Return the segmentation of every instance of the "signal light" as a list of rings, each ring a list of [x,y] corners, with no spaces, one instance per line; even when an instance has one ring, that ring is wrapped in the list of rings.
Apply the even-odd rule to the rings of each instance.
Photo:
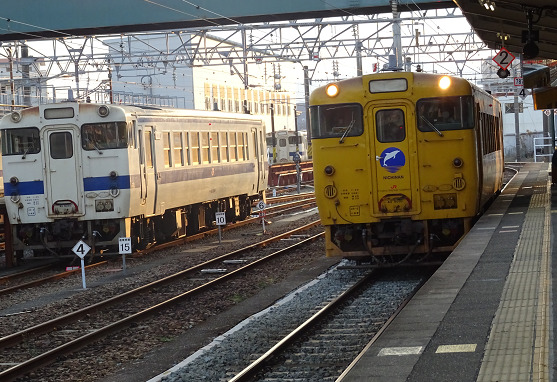
[[[502,78],[502,79],[506,78],[510,75],[510,71],[508,69],[504,69],[500,68],[497,72],[498,77]]]

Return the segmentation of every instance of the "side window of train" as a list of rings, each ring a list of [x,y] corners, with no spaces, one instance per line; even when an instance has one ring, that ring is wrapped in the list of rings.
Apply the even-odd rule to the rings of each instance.
[[[222,162],[227,162],[229,161],[228,150],[228,144],[227,133],[225,132],[219,132],[219,140],[220,154],[220,158]]]
[[[312,134],[312,138],[328,138],[335,137],[340,138],[345,137],[360,136],[363,132],[363,110],[361,104],[336,104],[332,105],[322,105],[310,107],[310,123]]]
[[[179,167],[184,166],[185,163],[184,158],[184,145],[182,141],[182,132],[173,132],[173,144],[174,156],[173,154],[174,160],[174,166]]]
[[[195,165],[200,163],[199,155],[200,151],[199,142],[199,133],[197,132],[192,132],[190,135],[190,142],[191,156],[192,164]]]
[[[73,145],[72,136],[70,132],[55,132],[50,134],[49,141],[50,152],[50,156],[54,159],[65,159],[73,157]]]
[[[404,117],[404,113],[402,109],[385,109],[377,112],[375,118],[376,132],[378,141],[383,143],[400,142],[404,140],[406,136],[406,130]]]
[[[171,133],[169,132],[162,132],[163,138],[163,147],[164,155],[165,167],[171,167],[172,161],[172,153],[170,141],[170,137]]]
[[[213,163],[219,163],[219,145],[218,132],[210,132],[210,141],[211,161]]]
[[[234,162],[238,160],[237,141],[235,132],[230,132],[229,135],[229,146],[230,158],[231,162]]]
[[[206,164],[210,163],[210,157],[209,136],[209,132],[202,132],[200,133],[201,137],[201,163]]]
[[[246,143],[247,143],[245,139],[244,133],[240,132],[239,134],[238,132],[238,144],[239,160],[242,161],[246,160],[246,151],[245,153],[246,147]]]

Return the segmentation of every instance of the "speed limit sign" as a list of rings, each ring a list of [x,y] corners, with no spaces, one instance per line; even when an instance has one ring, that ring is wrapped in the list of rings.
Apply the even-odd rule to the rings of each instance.
[[[264,210],[266,206],[265,202],[263,201],[259,201],[257,205],[257,208],[260,210]]]
[[[216,211],[215,216],[216,225],[226,225],[226,219],[225,212],[217,212]]]

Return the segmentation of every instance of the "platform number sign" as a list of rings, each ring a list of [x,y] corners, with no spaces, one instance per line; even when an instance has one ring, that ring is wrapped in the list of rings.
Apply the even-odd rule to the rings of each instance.
[[[508,68],[508,66],[512,63],[515,58],[515,56],[510,53],[507,49],[503,47],[496,55],[497,56],[493,57],[493,61],[504,70]]]

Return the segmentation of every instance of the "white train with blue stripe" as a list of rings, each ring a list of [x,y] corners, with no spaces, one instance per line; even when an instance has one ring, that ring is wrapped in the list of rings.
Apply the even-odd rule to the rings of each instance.
[[[275,163],[284,163],[293,162],[297,153],[301,161],[305,161],[308,160],[308,155],[307,151],[308,147],[307,136],[307,131],[279,130],[275,132],[275,149],[276,161],[273,157],[273,133],[269,132],[266,136],[267,147],[269,162],[271,165]]]
[[[131,237],[133,248],[144,248],[156,242],[184,236],[211,225],[217,211],[226,213],[227,221],[242,219],[251,214],[251,204],[264,196],[268,171],[265,142],[265,128],[261,119],[249,115],[214,112],[68,102],[38,106],[11,113],[0,120],[6,208],[13,232],[16,255],[32,249],[35,254],[47,253],[64,248],[70,250],[81,239],[96,252],[116,247],[120,237]]]

